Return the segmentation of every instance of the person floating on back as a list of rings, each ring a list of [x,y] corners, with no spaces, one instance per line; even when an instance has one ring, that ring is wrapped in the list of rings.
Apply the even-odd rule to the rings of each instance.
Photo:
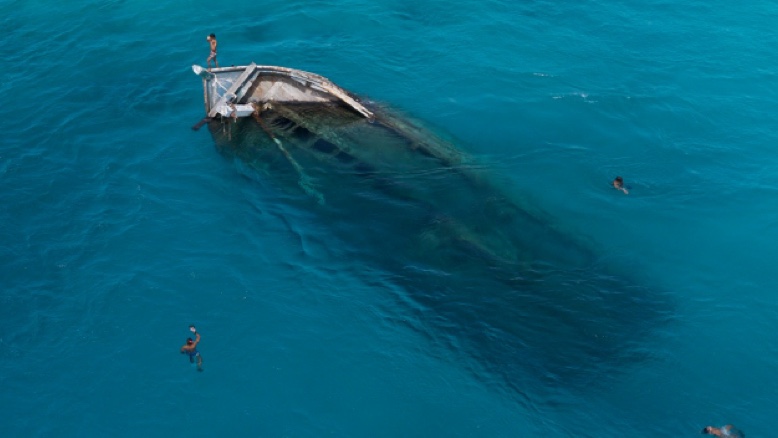
[[[613,187],[618,190],[622,191],[625,194],[629,194],[628,190],[624,187],[623,179],[621,176],[617,176],[612,183]]]
[[[707,434],[722,437],[741,438],[745,438],[745,434],[732,426],[733,425],[726,425],[719,428],[711,426],[707,426],[700,432],[703,434]]]
[[[207,36],[207,40],[210,44],[210,54],[206,61],[209,72],[211,68],[210,64],[211,60],[213,60],[216,68],[218,68],[217,53],[217,42],[215,34],[213,33]]]
[[[186,344],[181,347],[181,353],[189,356],[190,363],[194,363],[196,357],[197,363],[198,371],[203,371],[202,366],[203,361],[201,355],[197,350],[197,346],[199,343],[201,338],[199,333],[197,333],[195,326],[190,326],[190,331],[195,334],[195,341],[191,337],[187,338]]]

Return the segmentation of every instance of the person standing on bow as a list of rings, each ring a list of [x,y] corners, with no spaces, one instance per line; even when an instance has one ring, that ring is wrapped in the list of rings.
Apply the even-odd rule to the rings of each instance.
[[[213,60],[216,68],[218,68],[217,53],[217,42],[215,34],[212,33],[206,38],[210,45],[210,54],[206,61],[209,72],[211,68],[210,64],[212,59]]]

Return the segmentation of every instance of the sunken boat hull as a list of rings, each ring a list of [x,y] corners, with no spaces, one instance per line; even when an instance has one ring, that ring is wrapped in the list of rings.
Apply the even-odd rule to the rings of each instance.
[[[641,346],[668,316],[671,304],[655,293],[629,280],[623,272],[607,272],[593,246],[496,183],[482,166],[441,136],[392,111],[361,100],[319,76],[295,70],[257,67],[249,80],[238,86],[240,78],[215,86],[218,76],[204,77],[207,110],[212,117],[209,127],[219,148],[288,189],[308,194],[309,204],[343,241],[362,246],[359,256],[392,275],[392,281],[403,288],[414,304],[402,320],[441,344],[473,359],[480,377],[498,376],[501,383],[520,391],[528,381],[546,380],[551,386],[584,386],[643,358]],[[370,222],[375,232],[353,235],[354,224]],[[223,89],[227,99],[208,101],[209,86],[214,97]],[[251,108],[251,114],[239,118],[236,108]]]

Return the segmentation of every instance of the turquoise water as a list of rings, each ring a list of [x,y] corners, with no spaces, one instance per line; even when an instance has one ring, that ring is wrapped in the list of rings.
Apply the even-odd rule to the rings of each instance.
[[[734,423],[751,437],[770,436],[778,396],[774,242],[778,241],[778,135],[772,118],[778,108],[777,7],[772,2],[752,2],[746,7],[723,2],[612,4],[604,2],[323,2],[62,2],[0,1],[4,12],[0,168],[2,202],[0,324],[0,436],[322,436],[698,436],[703,425]],[[218,151],[211,133],[188,129],[203,116],[201,83],[189,66],[204,63],[210,31],[218,35],[221,65],[256,63],[287,66],[319,73],[352,91],[423,121],[473,155],[504,191],[547,218],[548,224],[588,241],[602,269],[628,278],[651,317],[622,323],[639,334],[629,337],[631,355],[612,353],[595,365],[578,349],[543,350],[564,342],[544,316],[509,306],[484,273],[459,286],[409,272],[417,263],[410,252],[387,253],[388,241],[413,241],[415,229],[394,224],[396,206],[373,200],[374,212],[321,207],[284,177],[271,178]],[[618,338],[616,318],[599,320],[549,291],[543,298],[568,310],[572,320],[600,325],[606,338]],[[199,326],[205,371],[199,374],[178,351],[192,322]],[[525,349],[518,343],[478,342],[470,328],[499,325],[527,337]],[[615,174],[623,175],[631,192],[626,197],[608,186]],[[574,378],[550,379],[564,365]],[[550,270],[567,270],[561,261]]]

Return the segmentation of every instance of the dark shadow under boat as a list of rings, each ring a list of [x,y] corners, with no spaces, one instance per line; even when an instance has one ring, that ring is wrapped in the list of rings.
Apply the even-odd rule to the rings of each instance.
[[[359,257],[384,272],[408,294],[397,299],[412,301],[407,313],[396,318],[466,359],[475,359],[468,367],[481,378],[523,393],[523,388],[542,380],[548,388],[586,388],[647,359],[646,346],[657,339],[659,330],[672,316],[672,304],[668,296],[644,286],[625,270],[606,266],[592,244],[493,181],[490,172],[454,145],[418,123],[371,103],[367,103],[317,75],[279,67],[255,66],[230,72],[231,77],[219,79],[219,71],[203,74],[210,129],[220,150],[250,165],[256,172],[280,182],[292,181],[314,201],[307,203],[341,240],[361,247]]]

